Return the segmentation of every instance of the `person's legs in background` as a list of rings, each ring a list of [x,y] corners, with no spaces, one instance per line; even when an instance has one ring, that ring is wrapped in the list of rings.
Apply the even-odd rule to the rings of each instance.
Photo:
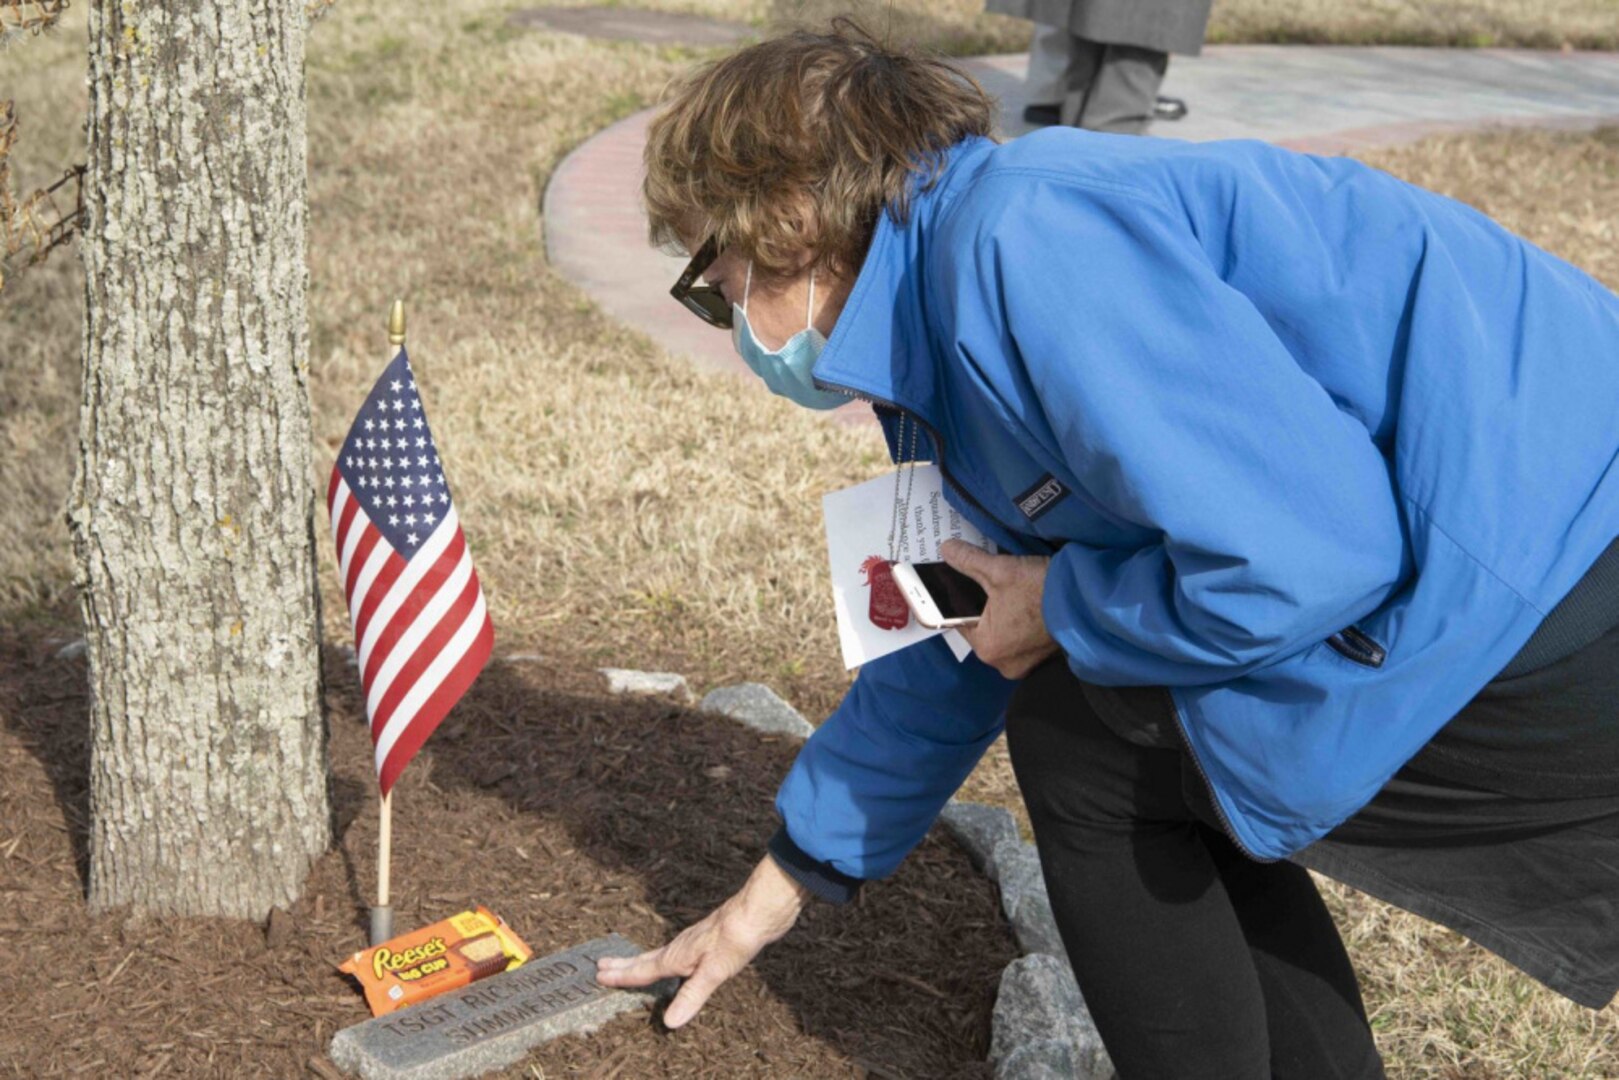
[[[1035,24],[1026,78],[1027,101],[1023,116],[1027,123],[1038,125],[1062,124],[1111,133],[1144,134],[1155,117],[1175,118],[1185,105],[1157,97],[1167,70],[1169,54],[1135,46],[1096,42],[1079,37],[1064,28]]]
[[[1029,811],[1055,918],[1080,986],[1115,1065],[1126,1080],[1382,1077],[1352,969],[1309,875],[1289,863],[1259,864],[1246,859],[1219,833],[1194,818],[1181,796],[1181,751],[1138,747],[1115,735],[1087,705],[1076,681],[1059,658],[1025,678],[1007,712],[1007,737],[1014,770]]]
[[[1144,134],[1154,118],[1159,89],[1166,74],[1169,58],[1167,53],[1130,45],[1101,43],[1072,38],[1078,47],[1073,51],[1087,55],[1072,62],[1060,109],[1060,123],[1095,131],[1128,134]]]
[[[1069,86],[1069,72],[1078,52],[1088,57],[1088,50],[1077,49],[1081,42],[1066,29],[1036,23],[1034,28],[1025,83],[1028,103],[1023,111],[1026,123],[1050,125],[1058,122],[1062,103]]]

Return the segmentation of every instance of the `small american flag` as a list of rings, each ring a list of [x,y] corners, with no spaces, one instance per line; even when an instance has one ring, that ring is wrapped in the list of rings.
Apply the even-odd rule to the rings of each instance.
[[[401,347],[366,399],[338,455],[329,486],[328,507],[336,542],[340,574],[349,606],[381,790],[388,794],[400,773],[482,669],[492,652],[493,629],[405,352]]]

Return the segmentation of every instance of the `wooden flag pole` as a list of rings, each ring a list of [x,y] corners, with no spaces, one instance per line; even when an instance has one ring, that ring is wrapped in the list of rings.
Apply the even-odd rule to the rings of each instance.
[[[376,946],[392,938],[392,913],[389,894],[391,857],[391,792],[382,796],[380,807],[377,902],[370,912],[370,944]]]
[[[380,807],[377,902],[370,910],[370,945],[377,946],[393,937],[390,891],[391,845],[391,790],[382,796]],[[405,310],[403,301],[396,299],[391,306],[388,322],[389,344],[395,349],[404,345],[406,336]]]

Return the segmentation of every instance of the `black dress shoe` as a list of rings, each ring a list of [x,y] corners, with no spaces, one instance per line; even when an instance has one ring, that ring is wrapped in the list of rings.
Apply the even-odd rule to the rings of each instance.
[[[1023,121],[1032,126],[1049,126],[1058,124],[1060,119],[1060,104],[1031,104],[1024,107],[1023,114]]]
[[[1164,120],[1178,120],[1187,115],[1188,109],[1184,99],[1160,96],[1156,100],[1153,115],[1153,119]]]
[[[1037,127],[1057,125],[1060,121],[1060,106],[1056,104],[1029,104],[1023,110],[1023,119],[1026,124]],[[1181,119],[1188,114],[1188,107],[1183,99],[1169,97],[1157,97],[1152,115],[1152,119],[1172,121]]]

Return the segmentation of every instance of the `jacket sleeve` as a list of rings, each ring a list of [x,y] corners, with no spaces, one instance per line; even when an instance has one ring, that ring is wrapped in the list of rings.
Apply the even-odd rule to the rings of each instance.
[[[1126,549],[1067,543],[1051,562],[1043,599],[1044,620],[1080,678],[1103,685],[1192,685],[1226,681],[1321,641],[1378,607],[1405,572],[1408,562],[1390,467],[1362,422],[1339,408],[1324,387],[1305,372],[1248,297],[1221,279],[1184,218],[1148,195],[1102,194],[1082,186],[1043,180],[1024,189],[1020,213],[1003,212],[977,235],[979,286],[997,288],[1008,335],[1061,457],[1095,508],[1158,534],[1154,543]]]
[[[943,807],[1003,728],[1004,708],[1014,685],[973,656],[958,663],[941,637],[934,637],[866,664],[837,709],[806,741],[777,793],[776,806],[783,823],[769,850],[785,871],[819,895],[838,903],[852,896],[858,880],[887,877],[924,836]]]

